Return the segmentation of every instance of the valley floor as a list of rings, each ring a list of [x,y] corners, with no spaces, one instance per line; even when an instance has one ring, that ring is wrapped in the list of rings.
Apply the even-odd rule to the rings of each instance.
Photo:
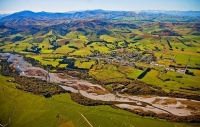
[[[50,73],[47,71],[43,69],[38,67],[34,67],[29,63],[25,61],[24,62],[23,56],[17,54],[13,55],[11,53],[8,60],[13,62],[14,63],[14,67],[20,72],[20,75],[24,76],[40,78],[47,81],[52,82],[59,83],[60,86],[65,90],[81,94],[83,96],[93,100],[97,100],[105,102],[110,102],[117,107],[124,109],[132,110],[135,111],[148,112],[152,112],[156,114],[163,114],[161,113],[168,114],[178,116],[184,116],[197,115],[199,114],[199,110],[195,111],[191,109],[194,108],[200,109],[199,105],[200,103],[199,101],[177,98],[164,97],[154,96],[135,96],[116,93],[115,94],[111,93],[101,86],[96,84],[93,84],[83,80],[78,79],[62,73]],[[42,99],[44,101],[51,100],[56,102],[57,101],[56,97],[60,96],[56,95],[51,98],[46,100]],[[4,86],[2,86],[2,98],[3,96],[7,96],[9,95],[5,95]],[[56,117],[59,121],[60,116],[60,112]],[[12,86],[12,90],[20,92],[13,87]],[[18,102],[14,99],[13,99],[16,103],[14,106],[18,105]],[[81,117],[81,113],[82,114],[87,117],[87,115],[81,112],[79,112]],[[68,94],[62,94],[64,95],[60,95],[61,99],[61,96],[68,96]],[[45,107],[45,111],[41,110],[39,111],[43,112],[47,111]],[[96,106],[99,107],[109,107],[107,106]],[[15,114],[15,108],[12,113]],[[4,76],[1,81],[5,80]],[[62,103],[66,103],[62,99]],[[5,84],[9,84],[5,81],[4,82]],[[42,106],[46,105],[43,102]],[[2,122],[4,126],[6,123]],[[92,108],[91,107],[91,112],[93,112]],[[74,110],[73,110],[73,112],[78,112]],[[67,108],[67,104],[66,106],[65,110]],[[10,102],[9,98],[7,98]],[[88,109],[90,109],[89,106]],[[71,124],[75,122],[70,123]],[[14,95],[17,96],[19,95]],[[114,110],[116,109],[111,109]]]

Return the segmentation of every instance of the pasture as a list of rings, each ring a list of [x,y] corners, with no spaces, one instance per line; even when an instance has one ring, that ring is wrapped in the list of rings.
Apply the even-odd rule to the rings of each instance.
[[[89,125],[86,121],[81,115],[82,114],[86,117],[89,122],[94,126],[99,126],[114,127],[112,126],[121,127],[138,126],[142,127],[146,127],[147,124],[151,127],[178,127],[176,126],[183,127],[194,127],[199,125],[197,124],[193,124],[177,123],[146,117],[141,117],[130,112],[119,109],[112,108],[108,106],[86,106],[80,105],[74,102],[70,99],[70,95],[68,93],[64,94],[56,95],[51,98],[45,98],[42,96],[36,95],[19,90],[14,87],[18,84],[8,83],[6,80],[11,78],[5,77],[0,75],[1,82],[0,85],[0,104],[1,102],[0,108],[5,110],[0,112],[0,118],[1,124],[6,124],[11,115],[11,120],[8,126],[17,126],[26,127],[30,125],[34,127],[41,126],[56,127],[54,126],[60,127],[64,126],[75,127],[89,127]]]

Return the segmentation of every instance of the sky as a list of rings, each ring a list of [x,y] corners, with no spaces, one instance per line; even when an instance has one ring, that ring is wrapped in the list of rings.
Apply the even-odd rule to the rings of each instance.
[[[118,10],[129,11],[150,10],[178,10],[182,11],[193,10],[199,10],[200,12],[200,0],[0,0],[0,12],[1,14],[6,13],[12,13],[21,11],[26,10],[30,10],[36,12],[44,11],[49,12],[66,12],[70,11],[89,10],[99,9],[108,10]]]

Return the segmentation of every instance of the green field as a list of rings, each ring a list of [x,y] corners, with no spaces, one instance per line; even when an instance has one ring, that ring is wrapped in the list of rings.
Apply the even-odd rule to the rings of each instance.
[[[137,79],[137,77],[144,71],[137,69],[136,69],[132,67],[130,67],[122,66],[117,69],[124,74],[129,78],[133,79]]]
[[[200,67],[200,53],[198,53],[200,44],[199,37],[200,36],[191,34],[192,30],[189,26],[195,24],[189,24],[185,23],[176,25],[169,23],[163,23],[164,27],[159,27],[160,24],[156,22],[150,23],[145,22],[141,23],[135,23],[143,29],[136,29],[116,27],[106,29],[107,33],[98,33],[102,30],[93,30],[89,28],[82,30],[78,30],[74,29],[67,33],[68,34],[61,35],[52,30],[47,31],[41,35],[41,33],[34,35],[14,34],[9,36],[10,40],[6,38],[6,40],[0,48],[5,52],[16,52],[24,54],[28,57],[31,57],[39,61],[43,65],[51,64],[54,67],[66,68],[67,62],[59,66],[59,62],[63,60],[63,55],[75,59],[74,67],[89,69],[89,72],[93,78],[104,81],[111,79],[114,81],[123,80],[128,78],[135,79],[148,67],[156,69],[151,71],[143,77],[142,81],[161,87],[170,89],[177,90],[181,87],[187,88],[193,83],[195,87],[200,88],[199,83],[195,81],[199,78],[199,72],[198,68]],[[88,59],[90,56],[108,58],[111,56],[112,52],[117,52],[119,57],[123,57],[128,52],[136,52],[142,54],[141,58],[148,56],[148,52],[152,53],[156,58],[155,63],[165,66],[170,69],[181,69],[187,66],[192,68],[192,72],[196,73],[186,80],[187,79],[177,79],[176,76],[180,74],[170,74],[173,72],[168,72],[165,74],[160,75],[160,71],[166,70],[164,67],[154,67],[144,61],[132,61],[136,66],[140,66],[143,70],[127,66],[122,66],[116,67],[116,65],[109,65],[108,62],[98,66],[94,60],[82,61],[82,59]],[[35,46],[41,48],[41,50],[38,55],[33,52],[23,51],[27,48],[29,50]],[[18,36],[27,38],[21,41],[12,42],[12,39]],[[183,36],[168,35],[170,32],[179,34]],[[42,41],[34,41],[35,38],[42,38]],[[95,52],[99,52],[100,56],[96,56]],[[169,81],[165,82],[161,80],[171,79]],[[169,47],[167,42],[168,40],[172,48]],[[196,91],[186,91],[189,92],[200,93]],[[124,53],[121,53],[121,49],[123,49]],[[89,68],[93,65],[95,66],[91,69]],[[158,74],[162,79],[158,79]],[[137,17],[135,20],[142,18]],[[163,33],[166,29],[168,32]],[[183,77],[189,77],[187,75]]]
[[[112,126],[121,127],[130,127],[128,126],[145,127],[147,125],[150,127],[161,127],[159,126],[166,127],[189,127],[198,126],[198,124],[189,124],[168,122],[163,120],[159,120],[151,118],[145,117],[141,117],[132,113],[118,109],[115,109],[108,106],[83,106],[78,104],[74,102],[70,99],[70,95],[68,93],[64,94],[56,95],[51,98],[47,99],[42,96],[36,95],[19,90],[14,87],[18,84],[8,83],[6,80],[11,78],[0,76],[1,81],[0,86],[0,104],[1,102],[0,108],[5,110],[0,112],[0,120],[2,124],[7,123],[10,116],[12,114],[10,123],[8,126],[12,127],[13,126],[17,126],[26,127],[31,125],[32,127],[43,126],[53,127],[57,126],[82,127],[89,127],[89,125],[84,119],[81,115],[82,113],[87,119],[94,127],[99,126],[114,127]],[[12,115],[13,109],[14,113]]]

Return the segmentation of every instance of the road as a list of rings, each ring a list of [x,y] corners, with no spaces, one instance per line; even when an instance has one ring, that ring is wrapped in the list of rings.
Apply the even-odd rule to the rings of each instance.
[[[93,127],[89,121],[87,120],[83,114],[81,114],[82,116],[85,120],[90,126],[91,127]]]

